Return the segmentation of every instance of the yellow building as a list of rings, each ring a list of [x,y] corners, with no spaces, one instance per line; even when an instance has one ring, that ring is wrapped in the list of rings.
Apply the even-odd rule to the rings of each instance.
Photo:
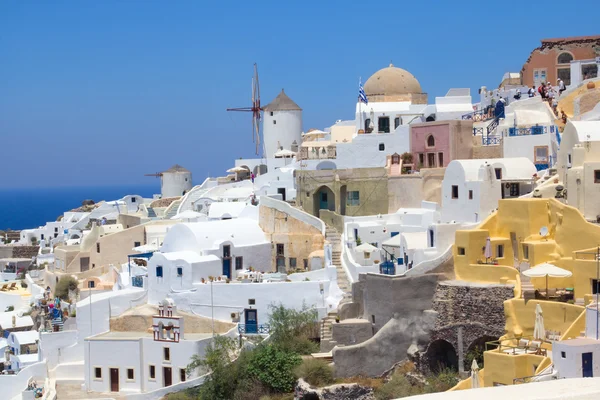
[[[536,380],[532,376],[549,374],[551,364],[552,341],[579,338],[585,328],[584,305],[591,301],[594,286],[597,282],[597,263],[595,253],[600,242],[600,226],[587,222],[579,210],[552,199],[525,199],[499,200],[499,208],[476,229],[456,232],[454,255],[456,279],[472,282],[510,284],[515,284],[515,298],[505,301],[506,333],[498,342],[492,343],[484,354],[484,368],[480,373],[484,386],[508,385]],[[550,288],[572,288],[575,301],[567,302],[526,299],[522,298],[522,271],[546,262],[572,272],[572,277],[550,280]],[[546,341],[533,341],[537,304],[542,308]],[[534,290],[545,291],[546,278],[530,279]],[[468,379],[456,386],[454,390],[471,388]],[[486,252],[486,242],[489,237],[491,254]]]

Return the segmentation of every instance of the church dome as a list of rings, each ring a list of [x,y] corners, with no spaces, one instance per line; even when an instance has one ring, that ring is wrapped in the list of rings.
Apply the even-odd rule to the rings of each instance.
[[[391,63],[388,67],[381,69],[371,76],[365,83],[364,88],[367,97],[372,96],[393,96],[411,94],[421,94],[422,92],[421,86],[417,79],[409,72],[403,69],[393,66]]]

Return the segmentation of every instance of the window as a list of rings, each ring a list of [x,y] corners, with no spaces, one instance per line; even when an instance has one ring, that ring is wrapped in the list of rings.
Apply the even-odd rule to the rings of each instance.
[[[534,147],[535,151],[535,164],[547,164],[548,162],[548,146],[536,146]]]
[[[458,186],[456,185],[452,185],[451,189],[452,193],[452,199],[458,199],[459,197]]]
[[[156,269],[156,277],[163,277],[163,267],[161,266],[157,266]]]
[[[274,114],[271,110],[270,115],[271,116],[275,115]]]
[[[430,168],[434,168],[436,167],[435,162],[436,164],[436,160],[435,153],[428,153],[427,155],[428,167]]]
[[[276,255],[279,256],[284,256],[284,244],[277,244],[276,247]]]
[[[372,119],[366,119],[365,122],[364,129],[365,133],[369,133],[373,130],[370,128],[371,120]]]
[[[597,64],[593,63],[595,64],[586,64],[581,66],[582,72],[582,76],[586,79],[596,78],[598,74],[598,69]]]
[[[565,359],[566,357],[566,352],[562,351],[561,352],[561,358]]]
[[[600,170],[594,170],[594,183],[600,183]]]
[[[394,120],[394,129],[397,129],[400,124],[400,118],[398,117],[397,116]]]
[[[137,241],[135,242],[134,243],[134,247],[137,247],[141,246],[141,242]]]
[[[54,230],[54,232],[58,232],[58,227],[55,227]]]
[[[95,367],[94,370],[94,375],[95,379],[102,379],[102,369],[99,367]]]
[[[564,81],[565,86],[567,86],[571,84],[571,80],[570,67],[568,68],[558,68],[557,71],[557,77]]]
[[[224,245],[223,248],[223,257],[226,258],[231,257],[231,246],[229,245]]]
[[[96,247],[97,253],[100,253],[100,243],[96,243]]]
[[[390,121],[389,117],[379,117],[378,120],[378,132],[381,133],[389,133],[390,131]]]
[[[529,246],[526,244],[524,244],[522,245],[523,249],[523,258],[525,259],[529,259]]]
[[[297,266],[297,259],[295,258],[289,258],[289,260],[290,268],[294,268],[294,270]]]
[[[183,268],[181,267],[177,267],[177,277],[182,277],[183,273]]]
[[[91,280],[93,281],[88,281],[88,288],[94,288],[95,286],[95,281]]]
[[[501,180],[502,178],[502,168],[495,168],[495,173],[496,179]]]
[[[444,163],[443,153],[441,152],[439,152],[438,155],[438,165],[439,167],[443,167]]]
[[[594,279],[592,279],[592,294],[596,294],[600,293],[600,280]]]
[[[273,124],[276,124],[276,120],[273,120]]]
[[[170,349],[168,347],[164,347],[163,350],[163,357],[164,361],[170,361]]]
[[[239,256],[235,258],[235,269],[238,270],[242,270],[243,268],[243,257]]]
[[[520,195],[520,190],[519,183],[513,183],[510,183],[509,188],[510,193],[510,197],[519,197]]]
[[[156,377],[156,373],[155,375],[156,370],[154,365],[149,365],[149,379],[155,379]]]
[[[385,145],[384,143],[380,143],[378,149],[379,147],[379,151],[385,151]]]
[[[128,368],[127,371],[127,380],[134,380],[134,369],[130,368]]]
[[[435,145],[435,139],[433,135],[429,135],[427,139],[427,147],[434,147]]]
[[[457,254],[463,256],[466,254],[465,249],[464,247],[458,247],[457,250]]]
[[[542,83],[547,81],[546,76],[546,70],[545,68],[543,69],[534,69],[533,73],[533,77],[534,83],[536,87],[540,85]]]
[[[568,167],[571,167],[572,163],[572,157],[570,153],[568,155]]]
[[[132,197],[131,200],[132,203],[135,203],[136,202],[136,198],[134,197]]]
[[[504,245],[501,244],[497,246],[497,250],[496,255],[497,258],[503,258],[504,256]]]
[[[469,190],[468,192],[469,200],[472,200],[473,198],[473,190]]]
[[[349,206],[359,206],[360,204],[359,191],[351,191],[347,193],[347,198],[346,205]]]
[[[423,153],[419,153],[419,163],[421,166],[424,165],[424,155]]]
[[[564,52],[558,55],[557,62],[559,64],[568,64],[573,60],[573,56],[569,53],[568,52]]]
[[[186,380],[186,370],[182,368],[181,367],[179,371],[180,373],[180,382],[185,382]]]
[[[308,259],[303,259],[303,265],[305,270],[309,269],[308,268]]]

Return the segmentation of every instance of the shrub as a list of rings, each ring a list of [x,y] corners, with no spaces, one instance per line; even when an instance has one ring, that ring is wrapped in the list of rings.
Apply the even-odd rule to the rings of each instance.
[[[333,371],[330,365],[326,362],[322,360],[311,358],[307,358],[294,370],[295,376],[303,379],[311,385],[316,386],[323,386],[331,384],[334,382]]]
[[[14,306],[12,305],[8,306],[7,306],[5,310],[5,312],[9,312],[14,311]]]
[[[78,291],[78,281],[71,276],[62,276],[56,285],[55,291],[54,295],[62,300],[68,300],[69,290]]]
[[[292,391],[296,380],[293,371],[302,361],[300,357],[294,353],[286,351],[274,345],[261,345],[253,351],[248,367],[248,373],[253,377],[259,380],[266,386],[275,392],[283,393]]]
[[[301,355],[308,354],[317,351],[318,345],[310,341],[309,338],[318,337],[318,326],[317,321],[318,315],[316,309],[311,309],[304,305],[300,311],[289,308],[285,308],[282,304],[276,305],[269,305],[271,312],[269,318],[271,330],[270,331],[273,344],[280,347],[284,350],[294,352]]]
[[[422,393],[421,389],[417,386],[413,386],[410,382],[407,377],[402,374],[395,373],[389,381],[383,384],[375,393],[375,398],[378,400],[388,400],[416,395]]]
[[[456,371],[449,368],[445,368],[438,373],[428,376],[427,379],[428,384],[425,389],[425,393],[432,393],[443,392],[448,390],[456,385],[459,381],[458,374]]]

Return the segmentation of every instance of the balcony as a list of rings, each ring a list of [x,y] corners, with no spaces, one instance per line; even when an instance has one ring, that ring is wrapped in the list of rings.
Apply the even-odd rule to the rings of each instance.
[[[242,323],[238,324],[238,333],[241,334],[247,334],[245,335],[251,334],[264,335],[269,334],[270,330],[270,325],[268,324],[259,324],[261,325],[253,324],[240,324]]]
[[[531,126],[533,127],[520,128],[514,127],[508,128],[508,136],[514,137],[517,136],[535,135],[546,134],[547,132],[547,127],[545,126]]]
[[[472,120],[475,122],[486,121],[495,117],[495,110],[493,109],[488,110],[484,109],[485,110],[479,110],[469,113],[462,115],[462,120]]]

